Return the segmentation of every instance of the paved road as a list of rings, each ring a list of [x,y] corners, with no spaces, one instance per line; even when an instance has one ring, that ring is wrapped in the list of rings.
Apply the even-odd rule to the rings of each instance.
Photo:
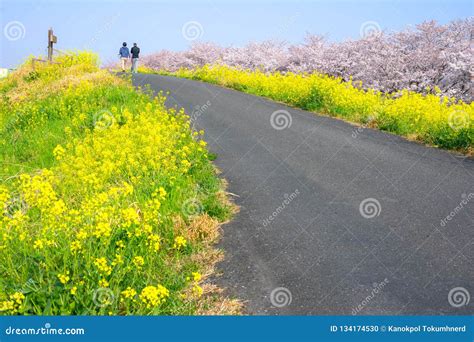
[[[169,91],[168,105],[182,107],[191,115],[196,126],[206,130],[206,140],[218,157],[215,162],[229,183],[229,191],[237,195],[235,201],[242,209],[230,224],[225,225],[221,247],[225,249],[226,260],[218,266],[223,274],[216,282],[228,289],[229,294],[247,301],[247,311],[251,314],[313,314],[318,315],[341,314],[474,314],[474,161],[451,153],[426,147],[383,132],[355,127],[347,123],[295,109],[261,98],[200,82],[162,76],[136,75],[133,80],[136,85],[148,83],[155,90]],[[458,287],[465,288],[453,290],[451,305],[448,299],[450,291]],[[466,301],[471,296],[469,305],[453,307]],[[444,226],[440,222],[453,212]]]

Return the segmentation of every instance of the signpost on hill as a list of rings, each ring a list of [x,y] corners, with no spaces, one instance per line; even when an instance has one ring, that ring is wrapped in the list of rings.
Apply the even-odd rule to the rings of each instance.
[[[52,45],[57,43],[57,36],[54,35],[53,30],[51,27],[48,31],[48,58],[49,62],[52,62],[53,55],[53,51],[54,49]]]
[[[35,70],[35,62],[40,62],[47,63],[45,62],[54,63],[53,58],[54,46],[57,42],[57,36],[54,35],[53,30],[51,27],[48,31],[48,59],[46,60],[37,58],[33,58],[32,61],[32,69]]]

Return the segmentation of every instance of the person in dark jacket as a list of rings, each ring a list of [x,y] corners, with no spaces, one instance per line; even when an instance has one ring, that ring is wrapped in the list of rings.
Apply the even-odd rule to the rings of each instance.
[[[126,42],[123,42],[122,46],[119,51],[119,55],[121,60],[121,63],[122,71],[125,72],[126,65],[128,60],[130,57],[130,53]]]
[[[137,72],[139,53],[140,53],[140,49],[137,45],[137,43],[134,43],[132,48],[131,49],[132,67],[131,69],[132,73],[136,73]]]

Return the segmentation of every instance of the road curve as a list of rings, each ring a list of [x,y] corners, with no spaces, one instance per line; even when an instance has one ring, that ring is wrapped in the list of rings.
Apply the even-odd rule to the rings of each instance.
[[[132,78],[135,85],[149,84],[154,91],[169,91],[167,105],[182,107],[192,116],[195,127],[205,129],[210,149],[217,154],[216,164],[229,184],[229,191],[236,195],[235,200],[241,211],[230,224],[224,225],[221,246],[227,257],[219,266],[222,275],[215,281],[226,288],[229,295],[245,300],[248,314],[345,315],[474,314],[474,160],[433,148],[426,147],[383,132],[356,127],[345,122],[296,109],[258,97],[201,82],[162,76],[137,74]]]

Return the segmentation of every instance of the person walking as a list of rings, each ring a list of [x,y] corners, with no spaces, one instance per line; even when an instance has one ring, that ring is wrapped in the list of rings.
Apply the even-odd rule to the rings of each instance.
[[[121,60],[121,67],[123,72],[125,72],[127,61],[130,57],[130,53],[126,42],[123,42],[122,46],[119,51],[119,55]]]
[[[134,43],[132,48],[131,49],[132,66],[131,69],[132,73],[137,73],[138,61],[140,50],[140,49],[137,45],[137,43]]]

